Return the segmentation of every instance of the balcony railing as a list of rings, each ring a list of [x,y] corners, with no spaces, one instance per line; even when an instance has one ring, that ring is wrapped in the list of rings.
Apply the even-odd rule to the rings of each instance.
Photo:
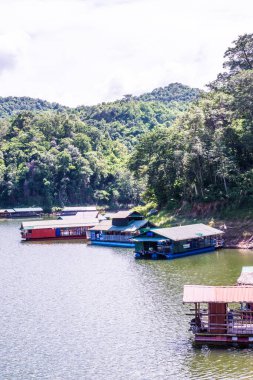
[[[226,334],[244,334],[248,335],[253,334],[253,311],[241,310],[234,310],[224,314],[211,314],[207,312],[202,312],[196,315],[198,316],[191,321],[191,330],[195,333],[207,332],[212,334],[216,334],[220,330],[226,330]],[[214,318],[219,318],[224,320],[224,323],[216,323]]]
[[[92,240],[105,241],[112,241],[129,242],[130,244],[130,240],[131,236],[117,235],[100,235],[99,238],[95,237],[96,238],[92,237]]]

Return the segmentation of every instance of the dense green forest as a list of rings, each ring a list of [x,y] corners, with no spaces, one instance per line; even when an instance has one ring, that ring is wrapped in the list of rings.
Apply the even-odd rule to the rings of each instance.
[[[62,206],[68,204],[96,203],[116,207],[139,204],[141,194],[145,187],[145,179],[135,179],[128,167],[129,156],[138,142],[140,136],[159,126],[170,127],[179,115],[186,111],[189,105],[189,100],[195,100],[199,95],[199,91],[180,84],[172,84],[166,87],[156,90],[156,100],[141,100],[127,95],[121,100],[110,103],[105,103],[90,107],[83,106],[72,109],[31,98],[1,98],[0,121],[1,150],[0,155],[0,199],[2,207],[18,205],[42,205],[45,209],[49,209],[53,206]],[[179,99],[182,92],[182,100]]]
[[[140,96],[126,95],[120,100],[89,107],[81,106],[73,109],[31,98],[0,98],[0,201],[2,207],[22,205],[41,205],[48,208],[70,204],[95,203],[112,207],[126,207],[151,201],[160,207],[164,207],[201,202],[215,202],[223,205],[232,204],[236,206],[253,201],[253,34],[246,34],[238,37],[226,51],[224,55],[224,70],[213,82],[209,83],[206,92],[176,83],[171,84]]]
[[[225,53],[224,72],[218,75],[217,79],[208,85],[209,91],[201,96],[185,113],[181,114],[170,129],[160,125],[142,136],[130,159],[130,168],[135,174],[136,178],[146,178],[147,185],[146,194],[146,199],[155,201],[161,206],[167,206],[184,202],[191,204],[195,202],[219,202],[224,205],[233,205],[237,207],[245,203],[250,204],[253,200],[253,34],[247,34],[239,37]]]

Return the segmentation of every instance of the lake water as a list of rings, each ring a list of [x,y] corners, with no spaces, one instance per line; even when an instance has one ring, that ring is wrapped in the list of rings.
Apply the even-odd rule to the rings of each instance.
[[[72,379],[118,380],[211,379],[253,379],[253,349],[234,349],[195,348],[192,344],[192,334],[188,331],[189,327],[188,306],[182,306],[183,284],[234,285],[243,265],[253,265],[253,251],[226,250],[170,261],[134,261],[132,249],[108,248],[89,246],[80,241],[56,242],[21,242],[19,231],[20,221],[0,221],[0,227],[0,295],[1,299],[0,310],[1,329],[0,336],[0,379],[12,380],[47,379],[58,380]]]

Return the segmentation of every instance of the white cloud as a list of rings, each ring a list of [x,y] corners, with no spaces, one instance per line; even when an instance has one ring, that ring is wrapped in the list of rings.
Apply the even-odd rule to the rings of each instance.
[[[253,2],[245,0],[242,7],[237,1],[219,0],[208,1],[204,0],[179,0],[175,1],[163,0],[16,0],[7,1],[2,0],[0,18],[0,80],[1,96],[27,96],[38,97],[68,105],[91,104],[118,98],[127,93],[138,94],[177,81],[196,87],[202,87],[214,78],[221,69],[224,51],[239,34],[251,33]]]

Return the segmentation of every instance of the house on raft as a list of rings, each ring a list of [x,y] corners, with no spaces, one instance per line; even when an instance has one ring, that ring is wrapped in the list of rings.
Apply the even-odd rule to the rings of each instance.
[[[14,218],[33,217],[41,217],[43,214],[43,209],[39,207],[30,207],[28,208],[20,208],[8,209],[4,209],[0,210],[0,217],[3,218]]]
[[[213,251],[217,248],[223,246],[223,241],[222,237],[223,231],[213,228],[203,224],[195,224],[191,225],[167,228],[158,228],[147,231],[133,238],[132,240],[135,244],[135,258],[140,259],[144,258],[151,259],[173,259]]]
[[[110,246],[134,247],[134,243],[129,240],[138,235],[148,229],[148,230],[155,225],[145,219],[139,212],[133,211],[120,211],[114,214],[110,214],[111,219],[107,219],[102,221],[97,225],[91,228],[88,232],[88,236],[90,240],[91,244]]]
[[[11,218],[15,213],[14,209],[0,209],[0,218]]]
[[[184,285],[183,303],[189,303],[194,305],[194,309],[190,309],[191,313],[186,315],[191,316],[190,329],[193,333],[195,338],[195,343],[199,345],[228,345],[249,346],[253,345],[253,286],[244,285],[238,286],[213,286],[191,285]]]
[[[49,220],[37,221],[21,222],[21,235],[22,239],[28,240],[47,239],[87,239],[87,231],[92,227],[99,223],[99,219],[97,218],[87,220],[83,219],[73,218],[69,218],[69,220]]]

